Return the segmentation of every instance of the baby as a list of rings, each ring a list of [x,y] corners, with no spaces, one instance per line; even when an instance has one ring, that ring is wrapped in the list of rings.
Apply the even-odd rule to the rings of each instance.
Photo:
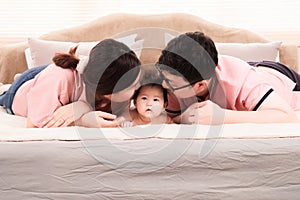
[[[125,127],[130,127],[136,125],[158,124],[162,124],[164,123],[169,124],[173,123],[170,117],[168,117],[165,111],[165,107],[166,107],[168,102],[167,99],[167,90],[163,88],[160,84],[152,83],[148,83],[150,84],[143,85],[137,90],[135,92],[132,98],[135,108],[129,111],[131,121],[125,121],[121,122],[120,126]]]

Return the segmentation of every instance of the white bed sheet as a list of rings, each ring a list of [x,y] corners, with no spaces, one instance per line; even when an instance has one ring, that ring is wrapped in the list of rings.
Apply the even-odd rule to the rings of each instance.
[[[115,128],[93,129],[74,127],[47,129],[25,129],[25,118],[12,116],[0,111],[0,193],[1,199],[23,199],[27,200],[44,199],[187,199],[298,199],[300,188],[300,124],[241,124],[217,126],[187,125],[155,125],[122,129]]]

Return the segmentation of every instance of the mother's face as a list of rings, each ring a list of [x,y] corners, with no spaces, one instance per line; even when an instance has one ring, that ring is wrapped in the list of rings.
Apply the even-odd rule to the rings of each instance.
[[[118,92],[109,95],[105,95],[103,96],[109,99],[113,102],[121,102],[128,101],[132,96],[135,90],[140,87],[140,76],[141,72],[140,71],[135,81],[128,87]]]

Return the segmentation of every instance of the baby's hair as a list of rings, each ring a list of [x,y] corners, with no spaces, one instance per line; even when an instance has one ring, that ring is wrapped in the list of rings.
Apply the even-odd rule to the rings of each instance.
[[[135,92],[132,97],[133,100],[136,101],[138,94],[139,96],[140,90],[144,87],[149,87],[160,88],[163,93],[164,103],[167,103],[168,101],[168,90],[164,88],[163,88],[161,84],[153,83],[150,83],[143,85],[138,88]]]
[[[76,69],[77,65],[78,64],[80,60],[75,54],[76,51],[78,47],[78,45],[76,46],[71,48],[69,52],[70,53],[56,53],[54,57],[52,59],[53,62],[58,66],[65,69]]]

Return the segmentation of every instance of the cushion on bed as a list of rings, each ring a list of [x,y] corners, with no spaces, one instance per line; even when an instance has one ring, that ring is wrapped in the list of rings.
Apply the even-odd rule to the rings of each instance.
[[[228,55],[232,56],[237,57],[245,61],[250,62],[250,61],[257,62],[265,60],[272,61],[279,61],[279,50],[281,43],[282,42],[271,42],[269,43],[220,43],[216,43],[216,47],[219,53],[224,55]]]
[[[29,48],[25,50],[25,54],[26,60],[28,67],[35,67],[51,63],[53,57],[55,53],[60,52],[69,52],[70,48],[78,44],[78,48],[76,52],[77,56],[87,56],[92,48],[100,41],[86,42],[81,42],[77,43],[71,42],[56,41],[44,40],[36,38],[28,38],[28,42]],[[119,38],[116,38],[116,40],[122,42],[131,48],[136,53],[139,58],[143,47],[143,40],[135,41],[137,34],[132,34],[127,36]]]

